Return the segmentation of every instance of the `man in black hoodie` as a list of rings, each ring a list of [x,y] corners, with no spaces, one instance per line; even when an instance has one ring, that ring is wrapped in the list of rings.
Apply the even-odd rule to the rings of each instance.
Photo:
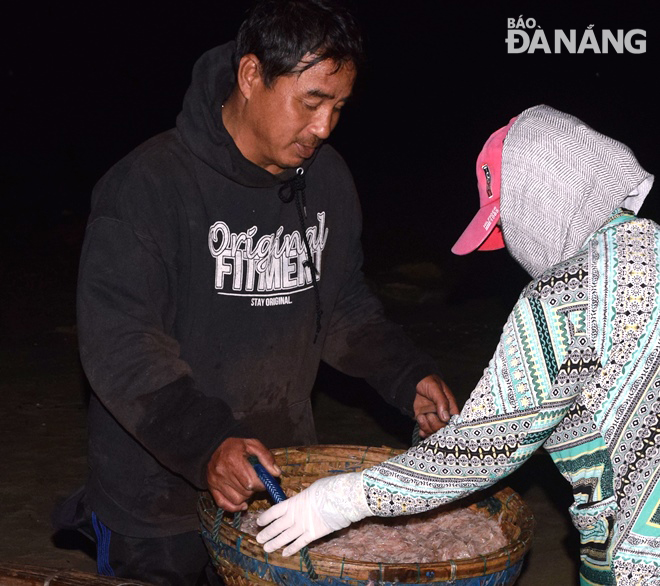
[[[352,178],[342,158],[325,143],[350,95],[362,54],[360,36],[349,13],[325,0],[265,0],[256,5],[239,30],[236,42],[212,49],[199,59],[175,128],[149,140],[115,165],[96,186],[81,260],[78,295],[78,324],[82,363],[93,390],[89,410],[89,474],[84,501],[96,533],[99,572],[165,584],[194,584],[208,559],[199,535],[195,504],[199,490],[210,490],[219,506],[229,511],[243,510],[250,495],[263,487],[245,457],[255,455],[273,475],[279,473],[268,448],[314,443],[316,439],[309,397],[321,359],[346,374],[366,378],[386,400],[417,418],[423,435],[432,432],[459,411],[432,358],[420,353],[395,325],[387,321],[376,298],[368,291],[361,272],[360,207]]]

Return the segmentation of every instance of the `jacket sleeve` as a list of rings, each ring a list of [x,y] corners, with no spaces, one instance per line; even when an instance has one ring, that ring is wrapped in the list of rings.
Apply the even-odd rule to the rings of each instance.
[[[206,396],[196,389],[194,374],[187,363],[180,358],[178,344],[173,333],[176,310],[175,295],[177,284],[177,272],[152,234],[138,229],[127,219],[125,210],[109,215],[96,210],[88,226],[80,262],[77,305],[80,355],[85,372],[95,394],[120,425],[166,467],[186,478],[200,489],[206,486],[205,466],[214,450],[227,436],[250,436],[233,418],[229,408],[222,400]]]
[[[458,416],[454,416],[448,425],[406,452],[380,465],[365,470],[362,479],[369,507],[375,516],[392,516],[415,513],[431,509],[493,484],[518,468],[543,444],[571,408],[580,392],[584,379],[598,367],[598,359],[594,357],[592,364],[580,363],[580,379],[576,382],[569,372],[579,372],[571,362],[571,350],[578,343],[569,341],[568,335],[552,335],[554,325],[561,322],[554,311],[537,300],[521,297],[506,323],[498,346],[482,377]]]
[[[350,220],[356,227],[353,233],[344,274],[343,285],[331,316],[322,356],[324,361],[343,373],[364,379],[379,392],[384,399],[409,415],[413,414],[413,405],[417,383],[429,374],[439,374],[440,370],[435,360],[417,348],[399,325],[392,322],[385,317],[382,305],[369,288],[362,272],[363,254],[360,242],[361,213],[355,190],[351,183],[353,196],[352,206],[347,206],[350,211]]]

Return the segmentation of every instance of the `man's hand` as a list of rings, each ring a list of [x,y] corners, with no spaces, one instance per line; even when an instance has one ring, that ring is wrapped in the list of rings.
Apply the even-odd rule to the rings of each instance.
[[[436,375],[429,375],[420,381],[416,386],[417,394],[413,405],[415,417],[420,427],[420,437],[426,437],[445,426],[451,416],[459,413],[455,398],[448,386]]]
[[[255,455],[271,475],[278,476],[282,473],[269,450],[258,439],[228,438],[220,444],[211,457],[207,466],[207,481],[209,489],[218,507],[226,511],[233,512],[247,509],[247,499],[255,492],[265,489],[247,458],[251,455]]]

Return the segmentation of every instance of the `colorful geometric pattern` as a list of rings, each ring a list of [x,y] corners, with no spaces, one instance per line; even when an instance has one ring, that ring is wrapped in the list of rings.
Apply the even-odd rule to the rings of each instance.
[[[569,512],[581,536],[582,584],[660,585],[660,227],[621,210],[575,256],[552,267],[526,287],[506,323],[492,359],[459,416],[455,416],[446,427],[403,454],[364,472],[363,479],[368,505],[375,515],[390,516],[424,511],[484,488],[515,470],[537,449],[544,445],[562,474],[573,486],[574,502]]]

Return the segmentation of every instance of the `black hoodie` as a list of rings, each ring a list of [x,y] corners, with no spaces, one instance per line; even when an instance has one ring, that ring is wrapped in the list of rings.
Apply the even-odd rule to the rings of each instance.
[[[233,43],[209,51],[197,62],[176,128],[150,139],[113,167],[96,186],[81,261],[78,295],[78,321],[82,362],[93,389],[89,413],[89,477],[87,493],[90,506],[111,529],[134,537],[154,537],[197,529],[196,493],[206,487],[205,466],[214,450],[227,437],[257,437],[271,448],[316,442],[309,397],[321,359],[347,374],[366,378],[386,400],[410,414],[417,381],[438,370],[432,359],[418,352],[396,326],[384,319],[381,306],[368,290],[361,274],[360,209],[352,178],[342,158],[326,144],[303,166],[304,190],[292,188],[293,169],[276,176],[244,159],[222,124],[221,105],[235,83],[230,62]],[[315,287],[307,253],[308,245],[318,275]]]

